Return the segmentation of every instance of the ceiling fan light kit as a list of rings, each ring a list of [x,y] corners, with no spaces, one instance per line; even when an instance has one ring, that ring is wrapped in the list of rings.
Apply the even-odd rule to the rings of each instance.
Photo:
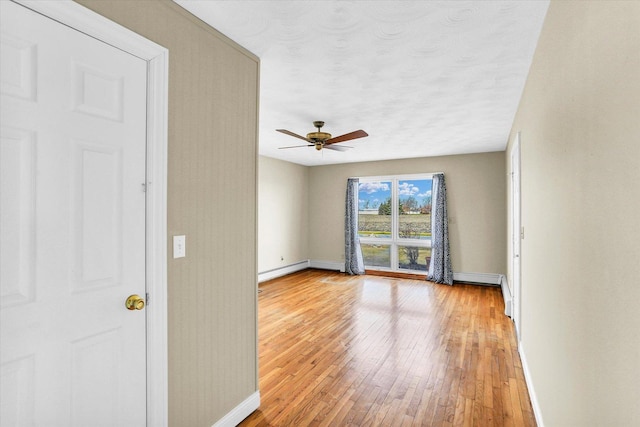
[[[333,138],[331,134],[326,132],[322,132],[321,129],[324,125],[324,121],[314,121],[313,124],[317,129],[317,131],[308,133],[305,137],[284,129],[276,129],[276,131],[301,139],[306,140],[310,144],[301,146],[279,147],[281,149],[305,147],[314,147],[318,151],[324,148],[330,148],[336,151],[346,151],[346,149],[352,147],[339,146],[331,147],[332,144],[340,143],[346,141],[369,136],[364,130],[359,130]]]

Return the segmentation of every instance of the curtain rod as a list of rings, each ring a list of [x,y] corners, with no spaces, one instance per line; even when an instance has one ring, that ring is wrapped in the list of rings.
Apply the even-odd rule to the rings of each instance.
[[[444,176],[444,172],[431,172],[427,173],[423,173],[409,174],[391,175],[388,177],[401,177],[405,176],[426,175],[430,175],[443,174]],[[365,178],[370,178],[367,176],[350,176],[349,179],[351,179],[358,178],[356,179]],[[388,175],[379,175],[383,178],[387,176]]]

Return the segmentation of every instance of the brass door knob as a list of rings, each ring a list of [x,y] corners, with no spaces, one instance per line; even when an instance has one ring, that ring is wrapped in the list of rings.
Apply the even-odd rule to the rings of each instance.
[[[145,300],[137,294],[133,294],[128,297],[125,303],[126,308],[129,310],[142,310],[145,306]]]

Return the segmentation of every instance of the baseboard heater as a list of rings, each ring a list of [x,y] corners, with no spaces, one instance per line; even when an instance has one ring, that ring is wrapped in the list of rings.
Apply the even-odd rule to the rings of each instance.
[[[477,284],[494,286],[498,286],[500,284],[501,274],[479,273],[475,273],[453,272],[453,278],[454,282],[459,282]]]
[[[503,296],[505,307],[505,315],[512,318],[512,296],[507,281],[506,276],[501,275],[501,279],[500,284]]]
[[[305,260],[296,263],[262,272],[258,273],[258,282],[260,283],[280,277],[289,274],[309,268],[309,260]]]

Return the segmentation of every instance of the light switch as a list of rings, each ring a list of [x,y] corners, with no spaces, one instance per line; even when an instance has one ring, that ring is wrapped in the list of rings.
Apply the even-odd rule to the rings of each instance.
[[[184,235],[180,235],[178,236],[174,236],[173,239],[173,258],[181,258],[186,256],[186,236]]]

